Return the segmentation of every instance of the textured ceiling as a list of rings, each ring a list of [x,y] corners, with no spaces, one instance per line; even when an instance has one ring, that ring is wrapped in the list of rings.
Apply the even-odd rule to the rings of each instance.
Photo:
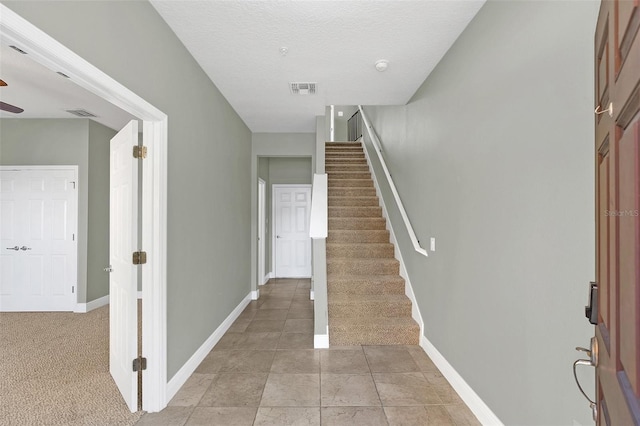
[[[150,0],[153,5],[253,132],[315,132],[315,116],[324,114],[326,105],[397,105],[406,103],[482,6],[485,0],[403,1],[399,0],[323,1],[196,1]],[[317,82],[317,94],[304,96],[290,94],[288,82]],[[379,58],[390,61],[386,72],[377,72],[374,65]],[[288,47],[287,56],[281,56],[280,47]]]

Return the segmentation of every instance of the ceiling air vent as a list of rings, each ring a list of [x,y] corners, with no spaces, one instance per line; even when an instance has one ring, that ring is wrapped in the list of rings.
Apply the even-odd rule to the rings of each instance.
[[[294,82],[290,84],[290,90],[292,94],[301,95],[307,95],[311,94],[312,95],[316,93],[316,83],[306,82]]]
[[[82,109],[74,109],[70,110],[64,110],[67,112],[76,116],[85,118],[88,117],[97,117],[96,115],[86,110]]]

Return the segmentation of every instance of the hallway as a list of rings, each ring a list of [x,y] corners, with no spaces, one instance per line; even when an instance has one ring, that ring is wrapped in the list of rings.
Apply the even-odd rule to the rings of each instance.
[[[330,425],[479,425],[477,420],[419,346],[358,346],[313,350],[313,302],[309,300],[310,279],[272,279],[260,289],[261,297],[256,301],[252,301],[201,364],[163,412],[143,415],[137,425]]]

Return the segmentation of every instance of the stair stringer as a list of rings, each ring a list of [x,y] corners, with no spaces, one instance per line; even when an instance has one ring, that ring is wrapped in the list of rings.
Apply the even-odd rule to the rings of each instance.
[[[399,262],[399,274],[405,281],[405,295],[410,299],[412,306],[412,319],[420,326],[420,340],[422,340],[424,335],[424,324],[420,310],[415,297],[410,279],[405,266],[400,248],[395,236],[394,230],[389,217],[385,202],[380,189],[379,183],[372,164],[369,153],[362,137],[359,141],[362,147],[372,178],[384,219],[386,223],[386,228],[390,234],[390,241],[394,246],[394,256]]]

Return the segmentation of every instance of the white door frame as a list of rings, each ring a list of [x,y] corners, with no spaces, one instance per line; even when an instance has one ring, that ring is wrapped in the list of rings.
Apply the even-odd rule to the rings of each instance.
[[[144,388],[143,401],[144,411],[155,412],[162,410],[167,404],[166,284],[167,222],[167,115],[137,95],[5,6],[0,3],[0,36],[4,41],[19,46],[29,54],[32,59],[52,70],[64,72],[75,83],[143,121],[143,143],[149,149],[143,170],[143,181],[142,246],[148,255],[148,263],[142,266],[143,316],[142,320],[144,356],[148,358],[147,369],[143,371]]]
[[[265,276],[266,258],[265,253],[266,243],[265,239],[266,235],[266,182],[260,178],[258,180],[258,263],[257,261],[258,269],[258,280],[257,282],[258,286],[265,284]]]
[[[73,213],[75,217],[74,222],[74,226],[72,232],[76,238],[73,248],[72,259],[74,275],[74,282],[75,290],[72,295],[68,311],[73,312],[77,309],[78,285],[78,246],[77,242],[78,228],[78,223],[79,219],[78,214],[79,206],[78,202],[79,197],[77,188],[79,188],[79,169],[77,165],[0,165],[0,171],[16,171],[39,170],[68,170],[73,171],[76,191],[73,192],[74,200]]]
[[[272,247],[271,256],[271,265],[273,277],[277,277],[276,274],[276,258],[277,254],[276,249],[276,204],[273,200],[273,194],[275,194],[275,188],[306,188],[312,190],[312,184],[272,184],[272,218],[271,222],[272,234],[272,239],[271,243]],[[309,208],[310,206],[310,199],[309,201]]]

